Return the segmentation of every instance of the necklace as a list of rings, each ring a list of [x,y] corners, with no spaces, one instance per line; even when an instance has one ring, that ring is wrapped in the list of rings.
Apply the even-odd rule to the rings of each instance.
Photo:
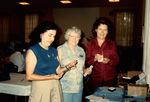
[[[50,59],[50,55],[48,54],[47,55]]]

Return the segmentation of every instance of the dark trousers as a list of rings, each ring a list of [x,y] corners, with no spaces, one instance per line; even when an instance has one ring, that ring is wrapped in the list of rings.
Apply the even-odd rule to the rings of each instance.
[[[92,79],[90,77],[89,83],[89,87],[88,85],[90,92],[91,95],[94,91],[95,93],[95,90],[99,87],[107,86],[112,87],[116,87],[117,79],[117,77],[114,78],[110,80],[104,81],[104,79],[100,80]]]

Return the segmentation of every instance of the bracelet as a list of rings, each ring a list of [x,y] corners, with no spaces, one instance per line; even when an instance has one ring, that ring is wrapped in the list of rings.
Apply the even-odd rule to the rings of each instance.
[[[68,71],[71,69],[67,67],[67,64],[65,67],[67,70]]]

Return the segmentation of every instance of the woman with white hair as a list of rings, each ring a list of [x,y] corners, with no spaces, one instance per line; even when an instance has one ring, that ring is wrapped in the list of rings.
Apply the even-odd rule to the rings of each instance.
[[[60,65],[63,67],[71,61],[76,60],[79,62],[76,65],[76,69],[74,69],[65,73],[63,77],[60,79],[61,87],[62,85],[63,97],[63,101],[66,102],[80,102],[82,101],[83,85],[83,73],[86,72],[88,74],[90,74],[92,70],[88,69],[90,68],[84,69],[85,59],[85,53],[83,49],[84,48],[79,47],[78,44],[79,41],[81,37],[81,30],[76,27],[70,27],[72,28],[68,28],[65,33],[65,36],[64,36],[67,41],[62,45],[58,46],[57,51],[58,49],[58,54]]]

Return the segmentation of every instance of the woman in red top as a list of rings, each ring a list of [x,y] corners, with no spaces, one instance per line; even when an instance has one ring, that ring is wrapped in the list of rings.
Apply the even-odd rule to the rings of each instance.
[[[116,84],[116,76],[117,78],[116,68],[119,61],[119,56],[118,58],[117,50],[115,42],[107,37],[107,36],[110,31],[111,27],[111,23],[109,19],[104,17],[99,17],[101,18],[97,19],[93,25],[92,31],[94,36],[94,38],[90,41],[88,43],[86,49],[86,63],[87,65],[91,65],[95,66],[93,68],[92,74],[90,76],[89,84],[90,84],[89,88],[91,91],[92,94],[98,87],[105,86],[115,86]]]

